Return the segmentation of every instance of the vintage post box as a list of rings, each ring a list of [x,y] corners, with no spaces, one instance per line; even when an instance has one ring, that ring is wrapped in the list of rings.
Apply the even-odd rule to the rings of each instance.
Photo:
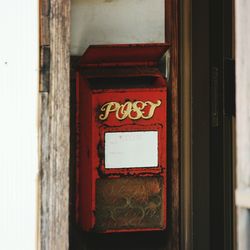
[[[78,148],[77,153],[78,157],[77,170],[77,212],[78,222],[85,231],[92,231],[105,233],[116,232],[151,231],[162,230],[166,228],[167,221],[166,217],[167,213],[167,151],[166,147],[167,125],[167,107],[166,80],[158,68],[159,62],[168,48],[168,44],[103,45],[90,46],[80,60],[76,78],[77,84],[77,114]]]

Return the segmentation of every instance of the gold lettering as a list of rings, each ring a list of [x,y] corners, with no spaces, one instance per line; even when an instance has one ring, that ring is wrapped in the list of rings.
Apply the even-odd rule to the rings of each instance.
[[[112,112],[115,113],[115,117],[119,120],[123,120],[127,118],[127,117],[131,119],[131,120],[148,119],[152,118],[155,112],[155,109],[161,105],[161,100],[159,100],[155,103],[154,103],[150,101],[142,102],[144,101],[136,101],[134,102],[128,101],[123,104],[121,104],[117,102],[109,102],[104,104],[101,108],[102,114],[99,115],[99,119],[103,121],[107,119]],[[148,106],[149,106],[148,113],[147,115],[144,109]]]
[[[114,112],[120,107],[120,104],[116,102],[110,102],[105,104],[101,107],[101,111],[105,112],[103,113],[105,114],[101,114],[99,117],[100,120],[106,120],[108,118],[109,114],[109,113]]]
[[[132,108],[132,103],[128,101],[126,102],[125,103],[121,105],[119,103],[120,107],[117,109],[116,114],[116,118],[119,120],[123,120],[127,118],[131,112]],[[120,114],[122,115],[120,118]]]
[[[145,101],[146,105],[150,105],[151,106],[149,110],[149,112],[147,116],[142,115],[142,118],[145,119],[149,119],[153,117],[155,110],[155,109],[161,105],[161,101],[159,100],[158,99],[157,103],[154,103],[150,101],[146,101],[146,103]]]
[[[142,118],[143,114],[144,111],[140,111],[147,105],[144,102],[140,101],[135,101],[132,105],[132,110],[133,112],[130,112],[129,117],[129,118],[133,120],[137,120]],[[133,113],[135,113],[138,115],[134,116],[133,116]],[[141,107],[138,106],[138,104],[141,104]]]

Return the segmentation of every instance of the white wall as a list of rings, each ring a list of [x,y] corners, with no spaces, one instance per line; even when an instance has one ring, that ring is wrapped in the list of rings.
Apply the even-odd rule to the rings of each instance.
[[[164,42],[164,15],[165,11],[164,6],[164,0],[72,0],[71,27],[71,54],[76,55],[82,55],[86,48],[91,44],[129,43]]]
[[[36,182],[38,167],[37,130],[38,60],[38,1],[34,0],[12,0],[12,1],[0,1],[0,28],[1,32],[0,45],[0,113],[1,117],[0,126],[0,167],[1,171],[0,178],[0,249],[5,250],[31,250],[36,249],[36,212],[37,208],[36,203]]]
[[[250,194],[250,107],[249,103],[250,97],[250,79],[249,75],[250,69],[250,64],[249,60],[250,56],[250,15],[249,17],[250,9],[250,1],[242,0],[237,0],[236,3],[236,77],[236,119],[237,127],[236,125],[237,153],[237,188],[236,192],[237,218],[237,250],[249,250],[250,248]]]

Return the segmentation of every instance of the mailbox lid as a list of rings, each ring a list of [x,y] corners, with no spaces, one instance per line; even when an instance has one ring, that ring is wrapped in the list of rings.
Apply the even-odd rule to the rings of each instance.
[[[122,67],[135,66],[156,66],[169,47],[169,43],[151,43],[149,44],[126,44],[104,45],[91,45],[86,51],[81,58],[79,64],[80,67],[107,67],[118,66]]]

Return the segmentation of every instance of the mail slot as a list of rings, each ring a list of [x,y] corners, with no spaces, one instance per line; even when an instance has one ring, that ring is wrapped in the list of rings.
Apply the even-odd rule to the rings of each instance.
[[[165,230],[167,223],[167,147],[167,97],[166,80],[158,68],[160,60],[168,48],[168,44],[103,45],[90,46],[81,58],[79,64],[76,77],[77,81],[77,133],[78,137],[77,154],[77,221],[85,231],[93,231],[102,233],[148,231],[154,231]]]

